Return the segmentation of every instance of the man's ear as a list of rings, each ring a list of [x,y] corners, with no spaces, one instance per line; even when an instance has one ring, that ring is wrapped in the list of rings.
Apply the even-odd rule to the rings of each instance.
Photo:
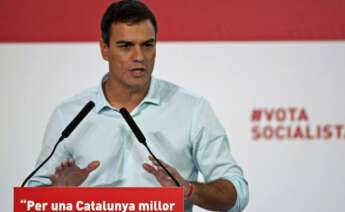
[[[107,61],[109,60],[109,46],[102,40],[104,39],[100,39],[100,48],[103,59]]]

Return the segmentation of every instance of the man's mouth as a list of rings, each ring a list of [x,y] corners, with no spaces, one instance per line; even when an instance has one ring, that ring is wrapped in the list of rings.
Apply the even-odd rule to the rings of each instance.
[[[143,68],[133,68],[129,70],[133,71],[145,71],[145,69]]]
[[[135,77],[141,77],[145,75],[145,69],[143,68],[132,68],[131,70],[130,68],[131,75]]]

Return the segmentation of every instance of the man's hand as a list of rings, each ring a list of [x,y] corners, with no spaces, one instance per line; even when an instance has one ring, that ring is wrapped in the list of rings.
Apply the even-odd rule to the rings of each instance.
[[[82,184],[86,179],[90,173],[96,169],[100,164],[100,162],[99,161],[95,161],[91,162],[88,166],[83,169],[81,169],[76,165],[74,160],[67,160],[63,162],[56,169],[54,174],[53,174],[49,177],[52,182],[52,186],[66,186],[64,187],[73,186],[78,186]]]
[[[152,156],[148,156],[153,165],[146,163],[143,164],[143,168],[149,173],[152,174],[163,187],[172,187],[177,185],[175,183],[165,171]],[[189,192],[190,186],[189,182],[184,179],[178,172],[176,169],[167,164],[161,160],[159,160],[163,165],[175,178],[180,184],[182,187],[183,185],[185,195]]]

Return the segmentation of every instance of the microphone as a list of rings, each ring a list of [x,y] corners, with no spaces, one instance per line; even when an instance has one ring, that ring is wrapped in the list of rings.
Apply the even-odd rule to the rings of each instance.
[[[125,107],[124,109],[124,107],[120,109],[120,112],[123,117],[140,143],[142,143],[146,148],[149,152],[150,154],[164,170],[168,175],[175,183],[178,186],[180,186],[179,182],[176,179],[165,167],[156,157],[152,152],[148,146],[146,142],[146,138],[145,137],[133,119]]]
[[[27,182],[47,161],[51,158],[55,151],[59,143],[60,143],[72,133],[73,131],[80,123],[93,108],[95,106],[94,102],[90,101],[89,101],[76,116],[63,131],[61,134],[60,138],[58,140],[49,156],[32,172],[30,174],[24,181],[21,185],[21,187],[24,187]]]
[[[121,108],[120,111],[121,114],[127,123],[138,140],[141,143],[145,146],[147,146],[146,139],[145,137],[129,113],[126,108]]]
[[[61,133],[62,137],[67,138],[72,132],[86,116],[93,108],[95,106],[94,102],[90,101],[82,108],[82,109],[77,115],[64,130],[64,131]]]

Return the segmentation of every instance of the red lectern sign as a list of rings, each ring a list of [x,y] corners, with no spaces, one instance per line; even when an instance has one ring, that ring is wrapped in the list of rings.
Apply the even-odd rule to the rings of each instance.
[[[95,212],[120,212],[135,211],[152,212],[159,211],[168,212],[172,211],[183,212],[184,208],[183,202],[184,200],[182,188],[97,188],[89,188],[91,187],[83,188],[78,187],[70,188],[65,188],[61,187],[57,188],[41,187],[36,188],[14,188],[14,212],[34,212],[39,211],[52,212],[56,211],[63,212],[73,211],[74,212],[82,211]]]

